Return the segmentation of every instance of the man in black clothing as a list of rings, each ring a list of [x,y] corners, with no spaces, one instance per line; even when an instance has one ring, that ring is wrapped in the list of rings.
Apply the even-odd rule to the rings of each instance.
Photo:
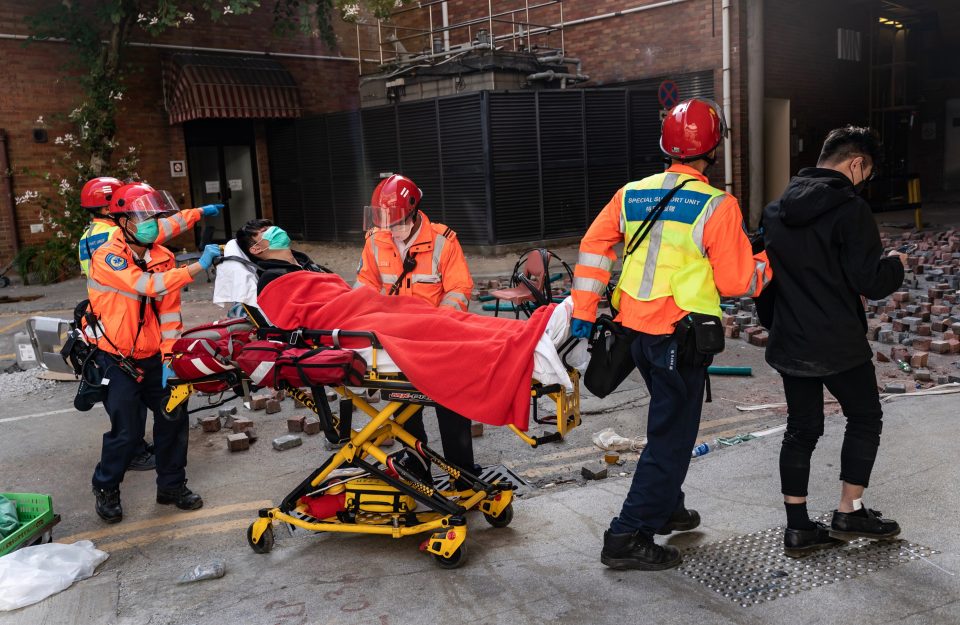
[[[786,554],[795,556],[854,537],[888,538],[900,533],[898,524],[863,506],[861,499],[871,473],[880,440],[882,415],[861,295],[875,300],[889,295],[901,285],[904,275],[903,258],[883,257],[882,243],[869,204],[858,195],[872,176],[880,152],[876,134],[869,129],[849,126],[829,132],[816,167],[802,169],[790,182],[780,199],[768,204],[763,213],[764,241],[774,274],[776,287],[766,361],[782,375],[789,416],[779,459],[782,489],[788,521],[784,539]],[[830,525],[811,521],[805,508],[811,456],[824,427],[823,387],[837,397],[847,421],[841,455],[841,498]]]
[[[290,248],[290,239],[286,232],[267,219],[257,219],[249,221],[237,231],[235,238],[240,249],[256,264],[260,271],[257,287],[258,294],[273,280],[290,272],[303,270],[315,272],[332,273],[328,269],[315,263],[305,254]]]

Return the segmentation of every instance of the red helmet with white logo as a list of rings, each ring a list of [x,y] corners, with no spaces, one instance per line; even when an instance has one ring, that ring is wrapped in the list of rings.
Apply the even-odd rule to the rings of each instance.
[[[663,122],[660,144],[661,151],[669,158],[681,161],[691,161],[705,156],[717,148],[727,132],[727,126],[722,111],[718,105],[710,100],[696,98],[681,102],[670,110]]]
[[[94,211],[109,206],[113,193],[119,189],[123,184],[120,180],[112,177],[96,177],[86,182],[81,190],[80,199],[80,206],[85,209]]]
[[[404,176],[395,174],[382,180],[373,191],[370,204],[365,211],[365,221],[364,228],[368,229],[372,227],[385,228],[403,223],[407,219],[416,215],[422,196],[422,192],[413,181]]]
[[[124,216],[138,222],[155,217],[162,217],[176,213],[179,209],[175,201],[167,191],[158,191],[146,183],[132,183],[121,186],[112,196],[108,213],[114,217]]]

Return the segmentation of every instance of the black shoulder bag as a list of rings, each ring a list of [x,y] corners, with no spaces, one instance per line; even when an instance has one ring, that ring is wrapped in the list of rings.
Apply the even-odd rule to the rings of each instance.
[[[610,315],[601,315],[596,321],[594,333],[590,339],[590,358],[583,380],[587,389],[597,397],[604,397],[615,391],[635,367],[631,351],[632,344],[638,333],[613,320]],[[624,248],[623,258],[626,258],[634,252],[651,230],[655,223],[674,196],[684,185],[694,179],[686,178],[666,194],[645,217],[638,230]]]

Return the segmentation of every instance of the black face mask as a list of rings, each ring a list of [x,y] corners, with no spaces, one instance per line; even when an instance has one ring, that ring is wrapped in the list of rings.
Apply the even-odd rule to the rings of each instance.
[[[855,193],[859,195],[865,189],[867,184],[872,180],[874,176],[874,172],[872,170],[870,177],[863,176],[863,165],[861,161],[860,166],[861,177],[862,177],[860,182],[853,184],[854,189]],[[851,167],[851,179],[852,181],[853,171]]]

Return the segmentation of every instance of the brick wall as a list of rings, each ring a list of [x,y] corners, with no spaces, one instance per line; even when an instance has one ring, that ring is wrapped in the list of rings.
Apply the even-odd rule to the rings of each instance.
[[[54,145],[54,138],[71,129],[61,121],[82,98],[77,84],[67,76],[62,66],[71,49],[63,43],[41,43],[24,46],[22,41],[0,38],[0,58],[3,62],[4,89],[0,90],[0,128],[7,130],[10,165],[14,173],[13,192],[18,195],[27,190],[47,190],[43,182],[20,173],[25,169],[40,172],[50,171],[50,161],[61,152],[61,146]],[[186,178],[170,178],[168,161],[186,158],[183,127],[170,124],[163,106],[160,72],[161,57],[171,51],[153,47],[131,46],[128,58],[138,70],[130,73],[118,120],[118,139],[122,146],[136,145],[141,154],[140,176],[159,188],[168,189],[186,205],[191,197]],[[327,56],[356,56],[355,27],[338,21],[335,30],[338,43],[332,49],[319,40],[301,34],[279,37],[272,35],[269,7],[249,16],[232,16],[215,24],[200,16],[194,24],[155,39],[139,31],[132,38],[136,42]],[[305,116],[358,107],[357,81],[358,67],[356,62],[278,56],[278,61],[288,69],[298,84]],[[16,208],[16,224],[10,224],[5,210],[0,210],[0,268],[12,258],[12,232],[16,232],[22,245],[41,243],[50,232],[31,234],[29,224],[38,222],[36,207],[24,205]],[[0,35],[28,35],[24,17],[36,10],[36,0],[6,0],[0,4]],[[272,215],[270,184],[263,123],[256,124],[256,152],[261,191],[261,205],[265,216]],[[51,141],[41,145],[32,140],[32,130],[42,114]],[[193,244],[189,238],[175,242],[176,246]],[[4,209],[4,199],[0,197],[0,209]]]

